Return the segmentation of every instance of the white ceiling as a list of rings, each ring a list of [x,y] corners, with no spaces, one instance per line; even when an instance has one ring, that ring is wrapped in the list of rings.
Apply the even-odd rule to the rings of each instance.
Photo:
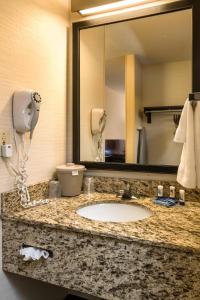
[[[132,53],[136,54],[139,58],[140,62],[144,64],[158,63],[174,61],[191,60],[192,56],[192,14],[191,10],[184,10],[175,12],[149,17],[108,25],[105,26],[106,52],[106,57],[109,58],[117,57]]]

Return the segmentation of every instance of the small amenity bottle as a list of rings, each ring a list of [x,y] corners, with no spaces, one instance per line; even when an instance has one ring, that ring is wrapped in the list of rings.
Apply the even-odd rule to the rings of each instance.
[[[157,190],[157,196],[158,198],[163,197],[163,186],[162,185],[158,185]]]
[[[175,187],[174,186],[170,186],[170,198],[175,199]]]
[[[179,191],[179,204],[181,205],[185,205],[185,191],[181,189]]]

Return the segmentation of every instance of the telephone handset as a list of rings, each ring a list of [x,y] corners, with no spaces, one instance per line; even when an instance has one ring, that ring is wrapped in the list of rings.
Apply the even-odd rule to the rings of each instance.
[[[41,96],[36,92],[32,90],[27,90],[23,91],[17,91],[14,93],[13,100],[13,126],[18,134],[23,134],[30,131],[30,136],[32,139],[33,131],[38,121],[40,109],[41,100]]]

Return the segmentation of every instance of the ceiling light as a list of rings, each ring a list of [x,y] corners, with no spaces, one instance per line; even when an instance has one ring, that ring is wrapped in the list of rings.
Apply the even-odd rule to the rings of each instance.
[[[89,15],[101,13],[109,11],[121,9],[122,8],[141,4],[145,2],[153,2],[153,0],[123,0],[125,1],[114,2],[109,4],[101,5],[99,6],[86,9],[80,10],[79,13],[84,16],[87,15]]]

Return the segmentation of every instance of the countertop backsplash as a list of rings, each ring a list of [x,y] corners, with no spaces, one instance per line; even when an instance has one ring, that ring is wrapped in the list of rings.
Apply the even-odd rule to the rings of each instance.
[[[94,176],[94,181],[95,191],[99,193],[117,193],[120,189],[124,189],[127,182],[129,183],[133,195],[137,197],[154,197],[156,194],[158,185],[164,185],[164,195],[169,197],[169,188],[171,185],[176,187],[176,196],[178,199],[179,193],[179,189],[184,189],[181,185],[174,181],[144,180],[133,179],[122,177],[117,178],[115,177],[106,177]],[[14,211],[20,211],[24,209],[20,205],[20,201],[19,196],[16,190],[14,190],[1,194],[1,198],[2,212],[4,213]],[[28,186],[31,199],[35,200],[48,198],[48,181],[47,181]],[[186,197],[186,201],[191,201],[193,202],[200,201],[200,189],[185,189]]]
[[[20,211],[25,209],[20,205],[20,198],[17,192],[18,191],[14,189],[14,190],[4,193],[1,194],[1,212],[4,214],[8,212],[15,212]],[[48,181],[44,181],[46,182],[42,182],[32,185],[31,184],[28,188],[30,194],[30,198],[36,200],[48,198]]]
[[[130,186],[133,196],[134,195],[137,197],[153,197],[156,195],[157,191],[157,186],[159,185],[163,185],[164,187],[164,196],[169,196],[170,185],[171,186],[175,186],[176,192],[176,198],[178,199],[179,195],[179,191],[180,189],[184,189],[186,193],[186,201],[200,201],[200,190],[198,189],[193,190],[184,188],[179,184],[175,181],[151,180],[143,180],[133,179],[122,177],[124,178],[118,177],[120,178],[112,177],[102,177],[96,176],[98,177],[94,177],[95,186],[95,190],[98,192],[103,193],[117,193],[120,189],[124,189],[127,182],[131,185]]]

